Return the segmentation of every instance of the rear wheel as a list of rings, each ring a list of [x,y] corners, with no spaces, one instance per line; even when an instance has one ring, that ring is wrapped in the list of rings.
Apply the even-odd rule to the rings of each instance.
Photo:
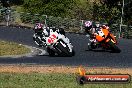
[[[47,51],[49,54],[49,56],[55,56],[55,52],[51,49],[48,47],[47,46]]]
[[[120,53],[122,51],[111,41],[109,41],[108,44],[109,44],[111,49],[113,53]]]

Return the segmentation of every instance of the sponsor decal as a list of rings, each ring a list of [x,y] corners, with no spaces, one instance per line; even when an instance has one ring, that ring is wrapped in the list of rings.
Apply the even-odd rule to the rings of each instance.
[[[57,37],[55,36],[57,35],[52,34],[48,39],[48,43],[50,43],[50,44],[54,42]]]
[[[86,74],[86,72],[84,68],[83,69],[81,65],[79,68],[79,75],[77,77],[77,82],[80,84],[95,83],[129,83],[131,79],[131,76],[128,74]]]

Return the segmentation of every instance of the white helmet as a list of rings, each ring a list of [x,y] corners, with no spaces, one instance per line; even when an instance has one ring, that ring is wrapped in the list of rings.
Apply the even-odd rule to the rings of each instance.
[[[85,32],[89,34],[91,30],[92,26],[92,21],[86,21],[85,24]]]
[[[90,21],[86,21],[85,23],[85,27],[90,27],[92,24],[92,22]]]

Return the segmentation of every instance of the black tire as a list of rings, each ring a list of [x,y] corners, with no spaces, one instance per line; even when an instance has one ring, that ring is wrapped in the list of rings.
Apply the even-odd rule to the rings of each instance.
[[[109,41],[108,44],[109,44],[112,51],[110,52],[115,53],[120,53],[122,51],[111,41]]]
[[[98,46],[94,44],[94,42],[91,43],[91,48],[94,49],[98,48],[96,47]]]
[[[88,50],[92,50],[97,48],[97,46],[96,44],[95,46],[93,41],[92,43],[88,45]]]
[[[62,52],[60,56],[72,56],[72,52],[69,52],[69,50],[65,48],[62,44],[58,43],[57,48],[59,48]],[[63,43],[64,43],[64,42],[63,41]]]
[[[48,55],[52,57],[55,56],[55,52],[51,49],[48,47],[47,46],[47,52],[50,54]]]

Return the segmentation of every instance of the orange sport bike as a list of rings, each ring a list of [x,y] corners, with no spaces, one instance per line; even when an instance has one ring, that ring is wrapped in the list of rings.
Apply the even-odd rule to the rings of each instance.
[[[120,53],[121,51],[117,46],[117,41],[114,35],[110,33],[108,29],[102,28],[96,28],[95,33],[94,31],[95,38],[97,42],[98,43],[94,45],[90,44],[92,45],[88,45],[89,50],[95,49],[100,47],[104,49],[105,50],[110,50],[111,52]]]

